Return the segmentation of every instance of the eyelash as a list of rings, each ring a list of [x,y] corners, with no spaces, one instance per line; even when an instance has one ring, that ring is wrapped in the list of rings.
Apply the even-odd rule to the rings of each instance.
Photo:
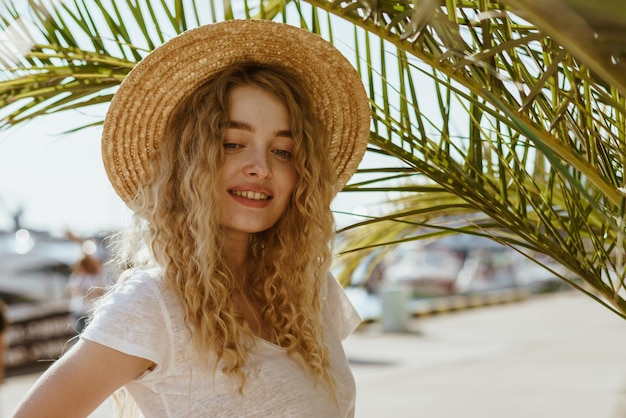
[[[282,149],[275,149],[277,150],[272,150],[273,155],[274,154],[278,157],[283,159],[288,160],[292,159],[293,155],[294,154],[290,151]],[[225,150],[232,150],[243,147],[242,145],[236,143],[230,142],[224,142],[223,146]]]

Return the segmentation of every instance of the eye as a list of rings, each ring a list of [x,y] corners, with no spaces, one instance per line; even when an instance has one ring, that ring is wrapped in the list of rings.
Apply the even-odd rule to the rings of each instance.
[[[293,155],[291,151],[281,149],[277,149],[272,151],[275,155],[282,159],[287,160],[291,160]]]
[[[242,147],[241,145],[233,142],[224,142],[223,145],[224,150],[227,151],[232,151]]]

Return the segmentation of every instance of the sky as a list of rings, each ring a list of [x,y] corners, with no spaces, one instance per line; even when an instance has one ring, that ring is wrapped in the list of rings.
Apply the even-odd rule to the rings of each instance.
[[[22,223],[25,228],[46,230],[61,235],[66,229],[81,235],[91,234],[119,227],[129,220],[129,211],[110,186],[101,161],[100,144],[101,128],[87,128],[76,133],[62,135],[66,130],[76,126],[79,119],[87,121],[91,119],[75,111],[44,117],[0,133],[0,230],[13,229],[12,214],[23,208]]]
[[[129,210],[110,185],[101,160],[100,143],[101,127],[93,127],[69,134],[62,134],[67,130],[91,121],[98,114],[88,115],[73,111],[38,118],[22,126],[18,126],[6,131],[0,131],[0,231],[13,229],[12,214],[23,208],[22,226],[28,229],[45,230],[57,235],[70,231],[78,235],[86,236],[118,228],[128,223],[130,216]],[[340,193],[333,203],[334,210],[363,213],[366,207],[385,198],[382,194]],[[356,217],[337,215],[337,224],[341,226],[356,221]],[[362,165],[371,165],[367,158]]]

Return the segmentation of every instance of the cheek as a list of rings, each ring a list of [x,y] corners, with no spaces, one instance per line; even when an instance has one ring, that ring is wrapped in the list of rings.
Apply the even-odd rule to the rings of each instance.
[[[291,170],[285,175],[285,186],[289,191],[288,195],[292,195],[295,188],[298,177],[295,167],[292,166]]]
[[[216,175],[216,179],[219,186],[224,186],[227,182],[226,180],[233,177],[233,162],[228,159],[224,159],[219,166],[219,168],[215,171]]]

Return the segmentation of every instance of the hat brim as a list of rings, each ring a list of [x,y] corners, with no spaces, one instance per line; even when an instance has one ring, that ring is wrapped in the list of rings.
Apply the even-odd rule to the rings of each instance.
[[[348,60],[333,46],[318,35],[293,26],[266,20],[230,20],[191,29],[159,46],[136,65],[122,83],[112,100],[104,122],[102,141],[102,155],[105,169],[114,189],[126,204],[132,208],[139,184],[144,180],[149,161],[156,153],[170,115],[180,101],[222,69],[237,63],[248,62],[281,66],[291,70],[297,75],[308,92],[318,118],[326,124],[328,136],[328,151],[336,173],[335,194],[341,190],[355,171],[366,149],[369,135],[370,111],[368,99],[359,76]]]

